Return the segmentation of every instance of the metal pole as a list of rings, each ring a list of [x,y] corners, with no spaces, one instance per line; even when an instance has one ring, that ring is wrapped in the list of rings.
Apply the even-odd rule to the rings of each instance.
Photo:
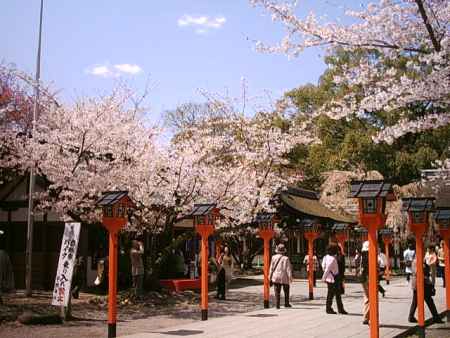
[[[32,259],[33,237],[33,224],[34,216],[33,207],[34,209],[33,199],[35,180],[35,171],[33,165],[30,169],[29,187],[28,200],[29,198],[27,220],[27,235],[26,258],[26,296],[29,297],[32,295]],[[43,19],[43,0],[41,0],[40,9],[40,14],[39,33],[38,44],[37,59],[35,79],[35,98],[33,110],[32,135],[32,138],[35,131],[35,125],[39,101],[40,68],[41,50],[42,23]]]

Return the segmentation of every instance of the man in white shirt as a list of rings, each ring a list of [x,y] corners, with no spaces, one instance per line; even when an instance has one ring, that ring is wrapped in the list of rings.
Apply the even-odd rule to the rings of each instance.
[[[405,250],[403,255],[404,257],[405,268],[406,278],[409,283],[410,279],[412,272],[412,268],[411,268],[413,260],[415,259],[415,255],[414,244],[411,243],[407,246],[409,247]]]

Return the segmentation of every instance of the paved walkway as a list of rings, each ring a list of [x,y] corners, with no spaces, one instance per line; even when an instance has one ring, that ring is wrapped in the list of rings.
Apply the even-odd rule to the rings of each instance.
[[[144,325],[141,333],[122,337],[131,338],[156,338],[184,336],[216,338],[257,337],[283,338],[292,337],[300,338],[305,337],[344,338],[369,337],[369,327],[362,324],[362,317],[361,313],[363,292],[359,284],[347,284],[344,299],[344,306],[350,315],[326,315],[325,308],[326,286],[319,282],[315,292],[316,299],[312,301],[303,300],[307,292],[307,285],[305,281],[295,281],[292,287],[292,300],[293,308],[277,310],[273,308],[260,310],[243,314],[234,315],[189,323],[159,330],[146,330]],[[411,293],[410,287],[406,283],[404,279],[398,279],[391,282],[390,286],[385,286],[387,291],[385,299],[380,296],[380,337],[395,337],[414,325],[407,322]],[[440,312],[445,310],[445,295],[439,279],[436,290],[435,302]],[[242,292],[246,292],[254,294],[262,293],[262,286],[249,286],[238,290]],[[235,302],[240,300],[233,297],[232,289],[226,302]],[[449,331],[443,330],[442,337],[450,337]],[[426,307],[426,318],[431,316]]]

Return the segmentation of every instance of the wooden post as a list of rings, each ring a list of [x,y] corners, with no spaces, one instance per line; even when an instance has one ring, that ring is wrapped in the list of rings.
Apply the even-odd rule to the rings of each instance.
[[[377,251],[378,247],[377,242],[377,224],[370,224],[368,229],[369,251],[369,301],[370,305],[369,310],[370,334],[370,338],[379,338],[379,326],[378,291],[378,272]]]
[[[318,238],[319,234],[318,232],[309,231],[305,231],[304,235],[308,242],[308,283],[309,295],[309,299],[312,300],[314,299],[314,258],[313,260],[314,255],[313,251],[314,245],[314,240]]]
[[[208,239],[210,235],[214,232],[214,226],[210,224],[204,224],[200,225],[197,225],[196,228],[201,237],[201,320],[205,322],[208,318],[208,277],[209,273],[208,268],[208,260],[209,256],[208,247]]]
[[[108,338],[116,338],[117,308],[117,255],[118,235],[117,231],[109,231],[109,266],[108,273],[109,271],[108,290]]]
[[[259,236],[263,239],[264,243],[264,265],[263,269],[264,273],[264,308],[269,308],[270,288],[269,274],[270,260],[270,241],[274,235],[274,230],[270,228],[261,228],[259,231]]]
[[[450,283],[450,256],[449,237],[447,236],[445,237],[444,238],[444,242],[445,264],[445,269],[446,301],[446,312],[447,322],[450,322],[450,289],[449,285]]]
[[[390,241],[389,239],[384,239],[385,248],[386,260],[386,265],[385,276],[386,282],[389,286],[390,282],[390,268],[391,270],[390,263],[390,253],[389,249]]]
[[[314,275],[313,266],[313,249],[314,241],[311,237],[311,239],[308,239],[308,270],[309,268],[308,275],[309,297],[310,301],[314,299],[313,291],[314,285],[313,277],[314,278],[313,273]]]
[[[345,255],[345,243],[348,239],[348,237],[346,233],[336,233],[336,235],[335,236],[342,253],[343,254]]]
[[[416,244],[416,286],[417,298],[418,320],[418,333],[417,331],[419,337],[425,337],[425,320],[424,297],[424,279],[423,266],[424,250],[424,246],[422,237],[426,229],[419,229],[415,228]]]

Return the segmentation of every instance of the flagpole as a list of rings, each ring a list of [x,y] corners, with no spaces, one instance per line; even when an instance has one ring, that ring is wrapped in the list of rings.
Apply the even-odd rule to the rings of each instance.
[[[33,236],[34,206],[33,199],[35,180],[35,169],[32,165],[30,169],[28,202],[27,225],[27,235],[26,258],[26,296],[28,297],[32,296],[32,262],[33,240]],[[41,44],[43,13],[43,0],[40,1],[40,11],[39,32],[38,43],[37,58],[35,80],[35,97],[33,111],[32,132],[31,136],[34,136],[37,113],[39,107],[40,81]]]

